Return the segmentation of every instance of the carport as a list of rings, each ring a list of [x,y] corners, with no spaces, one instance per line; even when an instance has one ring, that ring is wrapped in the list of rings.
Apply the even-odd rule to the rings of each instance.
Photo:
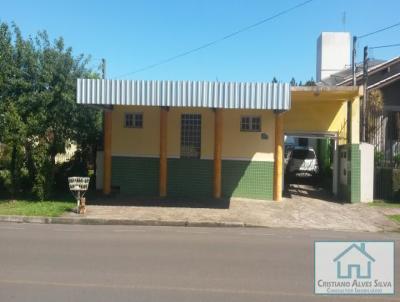
[[[332,191],[333,195],[342,197],[342,198],[352,202],[360,201],[360,165],[358,153],[359,139],[359,106],[361,91],[358,87],[324,87],[317,86],[313,87],[291,87],[292,105],[291,110],[284,114],[284,135],[291,137],[311,139],[327,139],[331,140],[333,144],[332,183]],[[349,155],[346,161],[341,161],[340,157],[341,150],[349,151]],[[346,181],[339,181],[344,178]]]
[[[328,196],[331,194],[334,196],[338,196],[339,162],[338,134],[334,132],[285,132],[285,137],[299,140],[301,139],[309,141],[307,147],[313,148],[317,155],[319,166],[319,170],[320,172],[317,177],[317,182],[320,186],[328,181],[330,182],[330,189],[324,188]],[[329,162],[329,166],[332,167],[332,173],[324,174],[325,170],[324,164],[327,160]],[[321,147],[323,143],[327,143],[325,148]],[[330,151],[332,151],[332,161],[330,155]],[[286,184],[285,188],[288,188],[290,184]],[[315,194],[313,195],[321,196],[321,194]],[[312,184],[316,185],[315,180]],[[283,173],[286,173],[285,169]]]

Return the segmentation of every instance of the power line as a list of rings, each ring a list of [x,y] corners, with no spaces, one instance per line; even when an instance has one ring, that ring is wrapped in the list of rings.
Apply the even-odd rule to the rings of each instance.
[[[281,11],[269,17],[235,31],[224,36],[220,38],[214,40],[192,49],[183,52],[168,58],[152,64],[143,67],[131,72],[118,76],[119,77],[123,77],[145,71],[170,62],[180,58],[199,51],[231,38],[244,32],[254,28],[288,13],[294,10],[306,5],[315,0],[308,0],[300,3],[296,5]]]
[[[380,32],[385,31],[392,28],[399,26],[400,26],[400,22],[397,23],[389,26],[388,26],[384,28],[379,29],[373,32],[372,32],[362,35],[357,36],[358,39],[364,38],[369,36],[372,35],[376,34]]]
[[[383,48],[396,47],[400,47],[400,43],[396,44],[382,45],[381,46],[369,47],[369,49],[376,49]]]

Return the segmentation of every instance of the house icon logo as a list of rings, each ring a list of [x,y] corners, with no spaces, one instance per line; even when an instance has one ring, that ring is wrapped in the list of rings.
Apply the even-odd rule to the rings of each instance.
[[[366,250],[365,243],[363,242],[358,245],[355,243],[353,243],[339,254],[333,260],[336,264],[337,279],[370,279],[372,271],[372,264],[375,260]]]
[[[329,295],[382,295],[389,294],[393,295],[395,292],[394,276],[395,244],[394,240],[370,241],[339,241],[327,240],[325,241],[315,241],[314,246],[314,290],[316,294]]]

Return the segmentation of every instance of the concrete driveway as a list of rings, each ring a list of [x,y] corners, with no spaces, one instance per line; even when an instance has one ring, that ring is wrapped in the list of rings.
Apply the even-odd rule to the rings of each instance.
[[[180,223],[184,222],[218,224],[226,223],[249,226],[313,229],[364,231],[375,232],[400,230],[400,225],[388,219],[387,215],[400,214],[400,208],[388,208],[372,206],[365,204],[344,204],[293,194],[291,198],[285,198],[280,202],[234,198],[226,202],[226,207],[202,207],[191,204],[187,207],[183,204],[169,205],[168,199],[161,204],[152,201],[130,202],[127,198],[121,204],[121,198],[105,200],[107,205],[90,205],[89,199],[85,218],[123,220],[148,221],[158,221],[161,225],[163,221]],[[70,213],[66,215],[77,215]]]

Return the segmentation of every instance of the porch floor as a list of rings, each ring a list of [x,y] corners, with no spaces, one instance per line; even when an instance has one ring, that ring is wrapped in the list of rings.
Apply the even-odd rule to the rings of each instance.
[[[220,205],[214,204],[214,207],[200,207],[194,202],[185,205],[183,201],[172,201],[169,205],[167,200],[161,201],[142,200],[129,202],[129,199],[113,198],[100,199],[96,201],[97,205],[91,205],[90,199],[88,200],[87,213],[83,216],[87,218],[121,220],[172,222],[208,223],[213,224],[229,223],[250,226],[289,228],[316,229],[363,231],[375,232],[399,230],[399,225],[388,219],[386,215],[395,214],[400,214],[400,208],[388,208],[371,206],[364,204],[345,204],[308,197],[292,195],[292,198],[285,198],[280,202],[234,198],[228,201],[221,201]],[[67,216],[76,216],[76,213],[68,213]],[[209,200],[210,204],[214,201]]]

